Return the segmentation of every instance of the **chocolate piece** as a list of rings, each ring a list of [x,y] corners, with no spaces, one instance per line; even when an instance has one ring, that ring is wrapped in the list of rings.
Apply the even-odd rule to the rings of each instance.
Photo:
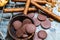
[[[21,23],[18,19],[17,21],[13,22],[13,25],[16,30],[18,30],[22,25],[22,21]]]
[[[29,13],[27,16],[31,18],[33,18],[35,14],[33,13]]]
[[[23,33],[22,29],[20,29],[16,31],[16,36],[18,37],[22,37]]]
[[[25,26],[26,28],[25,24],[24,26],[17,30],[16,33],[17,37],[22,37],[24,33],[25,35],[26,33]]]
[[[51,22],[48,20],[43,21],[41,22],[41,26],[45,29],[47,29],[51,28]]]
[[[27,24],[23,25],[22,30],[24,33],[25,35],[26,33],[26,25]]]
[[[38,33],[38,37],[42,39],[45,39],[47,37],[47,33],[43,30],[40,30]]]
[[[33,18],[34,24],[36,26],[40,25],[41,22],[36,18]]]
[[[28,24],[32,23],[30,19],[25,19],[23,22],[23,26],[24,24]]]
[[[33,39],[34,40],[41,40],[43,39],[39,38],[37,34],[39,33],[35,32]]]
[[[32,24],[26,24],[26,32],[32,34],[30,33],[34,33],[36,29],[36,26]]]
[[[41,14],[39,14],[38,17],[38,19],[42,21],[46,20],[47,17]]]

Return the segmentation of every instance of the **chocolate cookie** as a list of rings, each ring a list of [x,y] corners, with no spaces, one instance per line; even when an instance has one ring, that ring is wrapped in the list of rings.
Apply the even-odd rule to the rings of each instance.
[[[47,37],[47,33],[43,30],[40,30],[38,33],[38,37],[42,39],[45,39]]]
[[[13,24],[12,24],[15,29],[18,30],[22,25],[22,21],[21,23],[18,19],[17,21],[13,22]]]
[[[33,24],[26,24],[26,32],[32,34],[30,33],[34,33],[36,29],[36,26]]]
[[[32,23],[30,19],[25,19],[23,22],[23,26],[24,24],[28,24]]]
[[[40,25],[41,22],[36,18],[33,18],[34,24],[36,26]]]
[[[42,21],[46,20],[47,17],[41,14],[39,14],[37,18]]]
[[[48,20],[44,20],[46,21],[42,21],[41,24],[42,28],[47,29],[51,28],[51,22]]]

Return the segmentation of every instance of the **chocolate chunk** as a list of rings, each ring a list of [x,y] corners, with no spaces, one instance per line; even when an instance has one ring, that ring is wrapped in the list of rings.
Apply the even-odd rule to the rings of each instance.
[[[21,23],[18,19],[17,21],[13,22],[13,25],[16,30],[18,30],[22,25],[22,21]]]
[[[36,29],[36,26],[32,24],[26,24],[26,32],[32,34],[30,33],[34,33]]]
[[[37,34],[39,33],[35,32],[33,39],[34,40],[41,40],[43,39],[39,38]]]
[[[32,23],[30,19],[25,19],[23,22],[23,26],[24,24],[28,24]]]
[[[40,30],[38,33],[38,37],[42,39],[45,39],[47,37],[47,33],[43,30]]]
[[[42,21],[46,20],[47,17],[41,14],[39,14],[37,18]]]
[[[51,28],[51,22],[48,20],[43,21],[41,22],[41,26],[45,29],[47,29]]]
[[[33,18],[34,24],[36,26],[40,25],[41,22],[36,18]]]
[[[31,18],[33,18],[35,14],[33,13],[29,13],[27,16]]]
[[[18,37],[22,37],[24,33],[25,35],[26,32],[25,27],[27,26],[24,26],[22,27],[16,31],[17,38]]]
[[[16,36],[18,37],[22,37],[23,33],[22,29],[20,29],[16,31]]]

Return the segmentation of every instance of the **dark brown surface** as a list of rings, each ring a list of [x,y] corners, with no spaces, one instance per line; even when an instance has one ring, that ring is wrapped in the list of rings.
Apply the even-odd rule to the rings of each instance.
[[[41,22],[36,18],[33,18],[34,24],[36,26],[40,25]]]
[[[46,20],[47,17],[41,14],[39,14],[37,18],[42,21]]]
[[[42,39],[45,39],[47,37],[47,33],[43,30],[40,30],[38,33],[38,37]]]
[[[26,24],[26,32],[31,34],[35,32],[36,30],[36,26],[32,24]]]
[[[43,21],[41,22],[41,26],[45,29],[47,29],[51,28],[51,22],[48,20]]]
[[[13,26],[17,31],[22,25],[22,21],[21,23],[18,19],[17,21],[13,22]]]

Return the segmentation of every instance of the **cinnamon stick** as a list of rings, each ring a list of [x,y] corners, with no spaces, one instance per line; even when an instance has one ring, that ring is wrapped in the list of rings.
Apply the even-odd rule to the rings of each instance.
[[[18,12],[23,12],[24,10],[24,8],[7,8],[3,9],[3,12],[6,13]],[[36,11],[38,9],[34,8],[29,8],[28,11]]]
[[[34,1],[41,4],[46,4],[47,1],[43,0],[45,1],[37,0],[32,0]],[[28,0],[11,0],[14,2],[26,2]]]
[[[30,1],[32,0],[27,0],[25,7],[24,14],[26,15],[28,11],[29,5],[30,7]]]

